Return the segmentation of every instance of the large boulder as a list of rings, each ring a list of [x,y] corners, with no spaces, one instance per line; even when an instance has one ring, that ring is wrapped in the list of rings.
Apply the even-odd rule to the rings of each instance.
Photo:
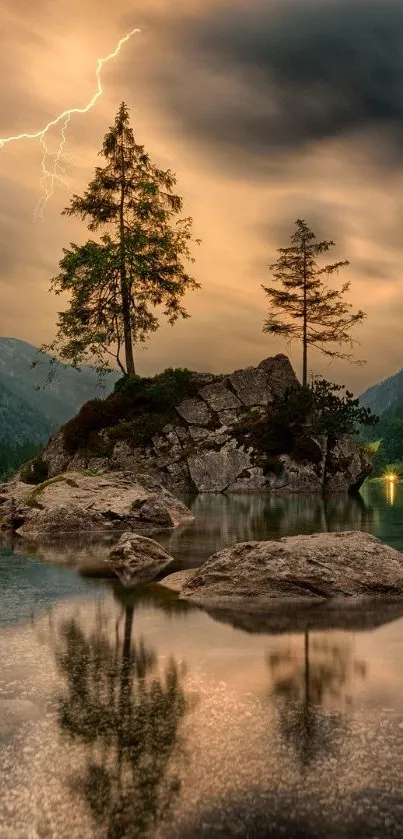
[[[193,516],[185,505],[152,478],[146,475],[134,477],[130,472],[113,472],[102,475],[91,475],[73,472],[67,472],[37,486],[31,486],[18,482],[3,486],[3,492],[0,498],[0,523],[3,529],[10,529],[25,537],[52,536],[63,533],[134,530],[147,534],[169,529],[192,520]]]
[[[117,545],[110,551],[107,563],[125,587],[132,587],[149,582],[161,573],[173,560],[169,553],[157,542],[141,535],[130,532],[124,532]]]
[[[175,590],[180,590],[181,597],[203,604],[224,606],[233,603],[269,603],[273,601],[302,601],[321,602],[334,598],[342,598],[403,595],[403,555],[370,534],[355,531],[286,537],[276,541],[249,542],[237,544],[211,556],[192,576],[185,575],[181,587],[179,575],[175,575],[174,584]],[[168,577],[164,583],[169,587],[170,582]]]

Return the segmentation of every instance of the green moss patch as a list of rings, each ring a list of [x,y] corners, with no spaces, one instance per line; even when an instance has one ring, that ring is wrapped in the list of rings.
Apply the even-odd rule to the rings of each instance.
[[[56,483],[65,482],[72,486],[77,486],[75,481],[64,476],[59,475],[47,480],[36,486],[30,495],[25,498],[24,503],[26,506],[39,508],[41,510],[42,506],[39,502],[40,495],[47,487],[52,485]]]

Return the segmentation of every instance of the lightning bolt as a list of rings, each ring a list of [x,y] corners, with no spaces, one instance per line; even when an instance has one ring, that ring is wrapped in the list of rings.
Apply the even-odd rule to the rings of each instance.
[[[10,143],[26,140],[39,140],[43,151],[42,164],[42,172],[40,183],[42,194],[34,212],[34,218],[43,218],[43,211],[49,199],[53,194],[55,183],[61,184],[68,188],[70,181],[63,163],[72,158],[65,153],[66,137],[66,130],[72,116],[76,114],[86,114],[92,109],[103,93],[101,74],[104,65],[118,56],[122,48],[134,34],[142,32],[137,28],[128,32],[121,38],[113,51],[105,57],[97,59],[96,70],[96,90],[90,101],[85,106],[67,109],[51,120],[41,129],[35,132],[8,136],[0,139],[0,150]],[[59,146],[56,152],[52,152],[47,143],[47,136],[51,129],[61,124]]]

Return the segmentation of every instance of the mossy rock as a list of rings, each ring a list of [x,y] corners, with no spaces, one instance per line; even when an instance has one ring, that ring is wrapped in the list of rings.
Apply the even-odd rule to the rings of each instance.
[[[42,483],[48,478],[48,466],[43,460],[41,456],[37,456],[37,457],[23,465],[20,470],[20,477],[21,481],[28,484],[37,485]]]
[[[34,508],[43,509],[43,505],[39,501],[40,496],[44,489],[56,483],[65,482],[72,486],[77,487],[77,483],[72,479],[67,478],[63,475],[59,475],[44,481],[38,484],[31,494],[25,498],[24,503],[26,506]]]

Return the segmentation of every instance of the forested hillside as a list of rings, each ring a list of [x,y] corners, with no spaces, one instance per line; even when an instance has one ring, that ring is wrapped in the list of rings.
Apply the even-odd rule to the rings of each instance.
[[[380,443],[373,456],[373,476],[380,476],[386,471],[392,470],[403,474],[403,369],[394,375],[367,389],[359,398],[361,405],[368,407],[379,416],[379,424],[373,428],[362,428],[360,434],[361,440],[366,443]]]
[[[33,458],[37,454],[41,447],[37,443],[29,442],[14,445],[0,441],[0,480],[4,481],[11,477],[20,466]]]
[[[122,375],[118,373],[111,373],[106,382],[105,390],[101,388],[97,380],[97,373],[91,368],[85,367],[79,372],[70,366],[59,365],[53,380],[47,383],[50,366],[50,357],[38,354],[36,347],[14,338],[0,338],[0,388],[4,387],[36,409],[47,419],[53,429],[55,429],[72,417],[86,401],[97,396],[104,396],[112,390],[115,382]],[[39,359],[40,363],[32,370],[32,363]]]
[[[373,462],[374,476],[380,476],[385,470],[389,471],[392,470],[403,474],[403,396],[398,401],[394,402],[391,408],[381,414],[379,423],[375,428],[363,430],[362,437],[365,437],[365,442],[375,441],[379,441],[379,447],[373,457]]]
[[[403,399],[403,369],[397,373],[390,377],[370,387],[359,397],[361,406],[369,407],[376,415],[380,415],[392,407],[398,401]]]
[[[0,381],[0,442],[14,445],[22,443],[27,440],[38,443],[44,443],[54,429],[55,423],[36,406],[31,404],[26,400],[15,394]]]
[[[0,479],[7,477],[20,465],[35,454],[39,447],[44,444],[52,433],[78,412],[84,403],[97,396],[105,396],[111,391],[120,374],[111,373],[105,383],[105,388],[100,387],[95,370],[87,367],[80,372],[68,366],[59,366],[52,380],[47,382],[50,366],[50,357],[40,356],[34,346],[14,338],[0,338]],[[40,363],[33,369],[31,364],[39,358]]]

